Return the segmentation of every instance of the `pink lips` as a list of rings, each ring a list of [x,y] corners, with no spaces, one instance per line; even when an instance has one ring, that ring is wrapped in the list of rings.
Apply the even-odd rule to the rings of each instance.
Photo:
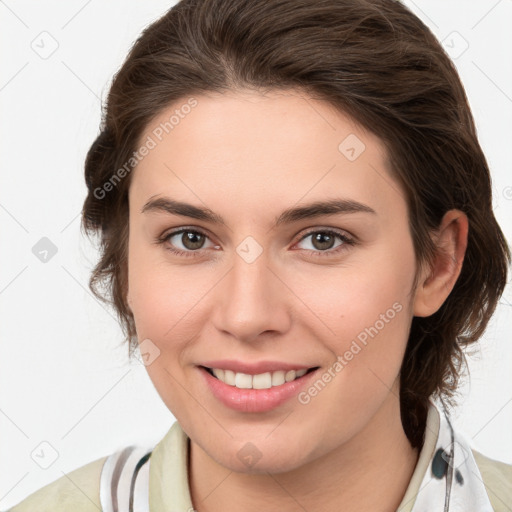
[[[198,367],[210,390],[217,399],[226,406],[237,411],[252,413],[264,412],[272,410],[285,402],[297,394],[310,381],[317,371],[312,371],[293,381],[267,389],[240,389],[224,383],[212,375],[204,368]],[[259,365],[252,365],[253,368],[247,368],[251,365],[245,365],[245,371],[233,369],[235,365],[227,366],[226,362],[216,361],[203,365],[212,368],[220,368],[254,375],[268,371],[308,368],[300,365],[297,366],[285,365],[279,362],[280,366],[273,369],[269,363]],[[236,368],[242,367],[237,364]]]

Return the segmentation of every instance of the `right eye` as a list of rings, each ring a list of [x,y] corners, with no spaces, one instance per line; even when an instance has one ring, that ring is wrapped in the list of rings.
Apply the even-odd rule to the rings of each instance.
[[[179,256],[194,257],[196,253],[201,251],[203,247],[205,239],[209,239],[205,233],[195,228],[179,228],[163,235],[157,239],[157,243],[164,244],[166,249]],[[212,247],[217,247],[219,246],[212,245]],[[175,247],[177,243],[179,247]],[[177,239],[174,242],[173,239]]]

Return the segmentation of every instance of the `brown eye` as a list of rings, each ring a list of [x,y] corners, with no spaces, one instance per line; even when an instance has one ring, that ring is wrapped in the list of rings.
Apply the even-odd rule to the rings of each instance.
[[[335,237],[331,234],[323,232],[317,232],[312,237],[312,244],[316,249],[320,250],[324,250],[331,249],[335,242]]]
[[[303,236],[299,243],[301,243],[310,237],[312,247],[305,247],[302,248],[312,253],[316,256],[327,256],[336,254],[356,244],[355,240],[354,240],[343,233],[331,230],[318,230],[312,231]],[[337,239],[341,241],[335,246]]]
[[[156,240],[156,243],[164,245],[166,249],[175,254],[181,256],[199,256],[203,252],[202,249],[205,249],[205,241],[210,240],[208,236],[204,233],[196,229],[188,228],[182,228],[166,234]],[[219,247],[216,246],[210,241],[210,247],[217,249]]]
[[[206,237],[201,233],[193,231],[184,231],[180,234],[182,235],[180,240],[183,245],[186,249],[192,250],[196,250],[202,248]]]

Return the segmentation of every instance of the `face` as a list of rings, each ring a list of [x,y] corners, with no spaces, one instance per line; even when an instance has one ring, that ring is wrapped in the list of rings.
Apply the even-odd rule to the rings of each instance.
[[[247,92],[202,95],[175,104],[152,121],[140,140],[150,149],[133,171],[129,194],[128,303],[134,316],[138,338],[148,356],[147,371],[159,394],[194,443],[219,464],[236,471],[289,471],[343,446],[374,423],[384,405],[398,396],[398,378],[413,311],[412,287],[416,265],[404,192],[386,168],[386,152],[380,140],[328,105],[292,90],[262,94]],[[245,454],[259,459],[254,468],[247,464]],[[292,369],[309,371],[292,381]],[[223,369],[213,377],[205,367]]]

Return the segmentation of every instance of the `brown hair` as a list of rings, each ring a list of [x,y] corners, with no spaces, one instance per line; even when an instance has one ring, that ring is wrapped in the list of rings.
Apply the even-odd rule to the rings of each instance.
[[[90,287],[97,297],[114,305],[132,351],[137,345],[134,318],[124,300],[127,287],[128,192],[134,152],[148,123],[171,104],[196,93],[243,89],[296,89],[327,102],[352,117],[386,144],[391,170],[406,192],[410,227],[418,263],[430,263],[435,250],[429,233],[437,228],[446,210],[458,208],[469,217],[469,240],[461,273],[449,297],[436,313],[427,318],[414,317],[401,370],[400,395],[402,423],[413,448],[422,446],[429,397],[433,394],[452,405],[465,356],[462,349],[480,338],[504,289],[510,257],[508,246],[493,214],[490,175],[486,159],[479,144],[468,101],[454,65],[430,30],[400,2],[391,0],[182,0],[141,33],[115,77],[109,91],[100,132],[86,156],[85,172],[88,194],[83,207],[82,227],[87,234],[100,234],[101,257],[91,276]]]

